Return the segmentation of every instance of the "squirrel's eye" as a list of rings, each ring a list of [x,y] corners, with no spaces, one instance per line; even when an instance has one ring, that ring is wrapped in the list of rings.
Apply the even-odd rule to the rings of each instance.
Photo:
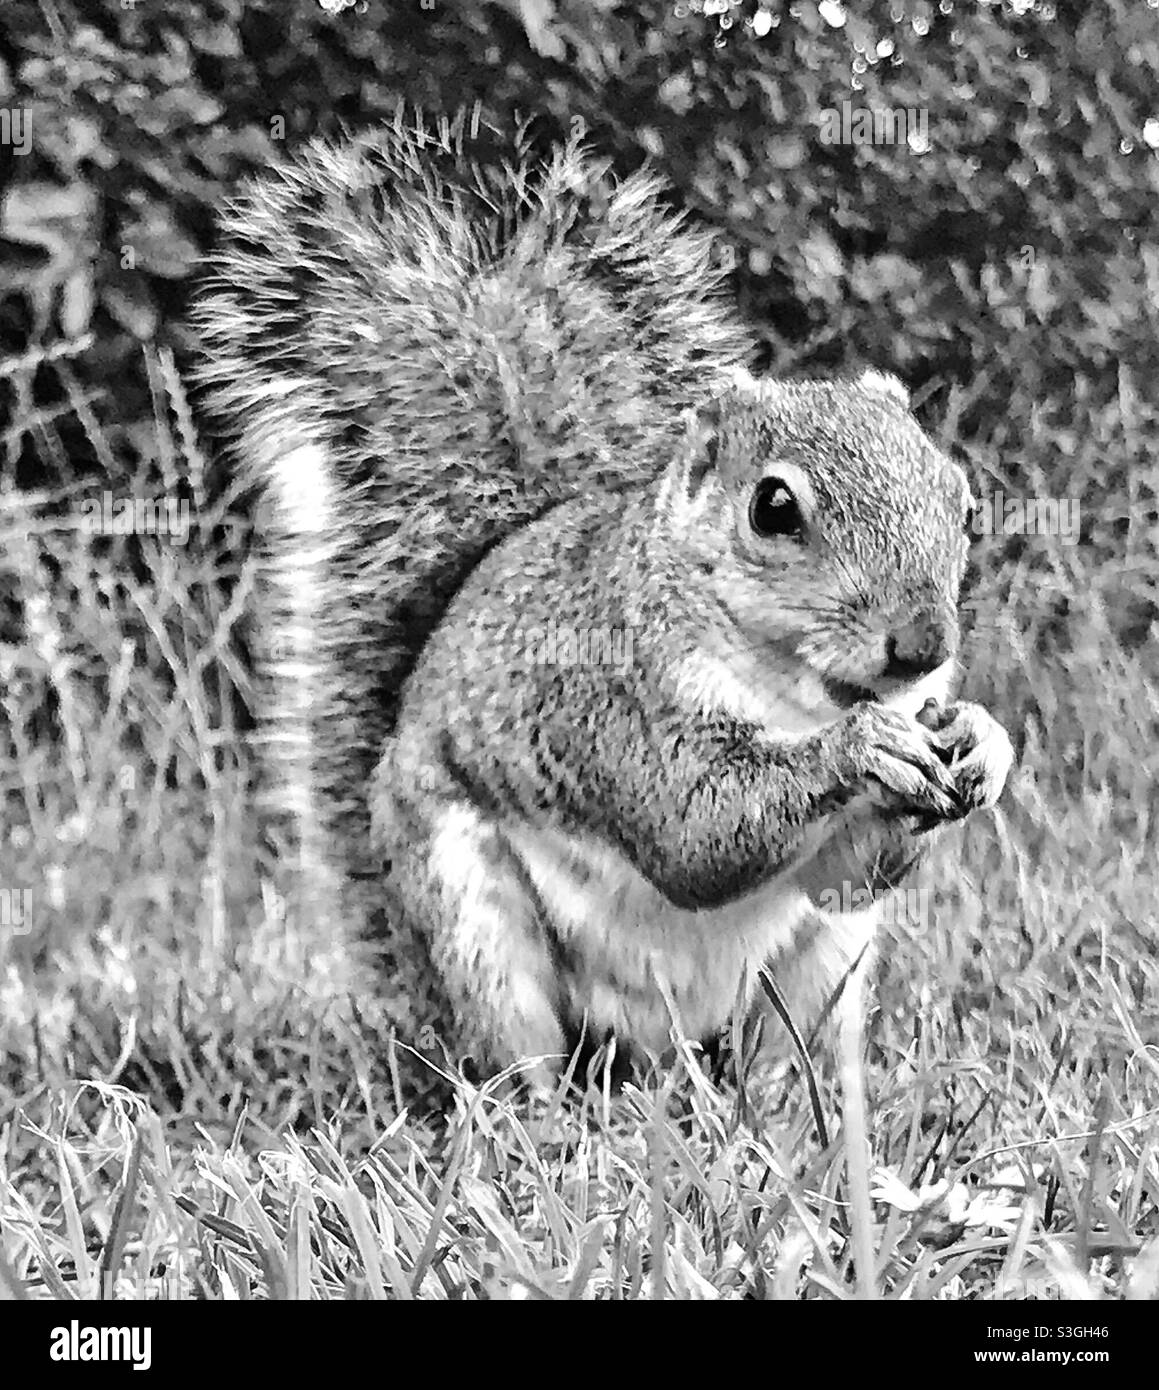
[[[779,536],[798,537],[803,533],[804,525],[799,506],[787,484],[778,477],[768,477],[761,480],[754,491],[749,510],[750,523],[755,535],[764,538]]]

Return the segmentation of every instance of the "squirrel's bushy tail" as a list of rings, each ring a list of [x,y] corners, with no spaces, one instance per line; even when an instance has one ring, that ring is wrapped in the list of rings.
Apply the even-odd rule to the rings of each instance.
[[[317,143],[244,190],[227,212],[210,284],[195,314],[203,339],[208,405],[232,437],[241,468],[258,487],[266,583],[264,715],[279,758],[277,777],[302,825],[311,860],[326,860],[341,878],[371,878],[366,785],[394,719],[401,683],[466,573],[498,538],[576,491],[627,486],[662,470],[682,428],[681,411],[710,394],[751,351],[750,339],[717,294],[722,273],[712,240],[661,206],[659,180],[643,172],[618,182],[575,142],[536,162],[523,135],[504,136],[469,114],[430,130],[400,114],[390,129],[343,144]]]

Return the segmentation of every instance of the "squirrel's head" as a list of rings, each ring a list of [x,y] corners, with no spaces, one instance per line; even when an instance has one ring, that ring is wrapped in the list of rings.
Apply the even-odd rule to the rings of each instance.
[[[801,708],[841,710],[860,700],[878,699],[916,712],[928,695],[943,699],[954,672],[959,633],[957,607],[973,499],[963,471],[930,443],[909,412],[906,389],[893,377],[870,371],[853,380],[759,381],[747,378],[692,416],[683,453],[665,478],[661,506],[680,537],[679,552],[692,557],[697,589],[693,602],[722,638],[718,650],[743,650],[750,671],[775,673],[794,687]]]

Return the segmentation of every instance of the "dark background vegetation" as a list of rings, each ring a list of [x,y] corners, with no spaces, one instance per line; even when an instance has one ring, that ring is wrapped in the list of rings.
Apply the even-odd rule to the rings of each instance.
[[[89,1074],[134,1086],[180,1125],[215,1116],[230,1129],[250,1096],[267,1144],[289,1122],[326,1122],[364,1103],[361,1146],[390,1101],[367,1083],[357,1042],[323,1030],[319,956],[288,946],[282,909],[256,870],[247,753],[247,509],[181,381],[196,349],[182,323],[221,202],[235,183],[305,138],[375,125],[405,101],[433,116],[476,101],[495,117],[537,116],[544,140],[578,129],[625,173],[648,157],[671,183],[674,201],[717,227],[737,298],[761,345],[760,371],[876,365],[906,380],[923,424],[965,463],[977,493],[1078,500],[1080,543],[1017,534],[978,540],[967,606],[966,688],[1010,728],[1022,760],[996,819],[980,818],[935,866],[937,928],[891,943],[876,974],[871,1054],[878,1159],[914,1181],[960,1170],[974,1184],[979,1153],[1052,1143],[1043,1230],[1072,1232],[1083,1279],[1096,1226],[1113,1262],[1155,1227],[1155,1049],[1159,1044],[1155,887],[1159,706],[1154,622],[1159,591],[1159,223],[1159,0],[961,3],[617,3],[612,0],[369,3],[330,12],[311,0],[5,0],[0,17],[0,107],[28,112],[31,152],[0,146],[0,884],[29,884],[37,909],[28,930],[0,941],[0,1121]],[[186,549],[105,537],[81,546],[61,524],[77,499],[103,487],[191,496],[199,523]],[[855,105],[928,111],[930,148],[824,145],[822,111]],[[1105,1128],[1116,1136],[1104,1165],[1070,1141]],[[38,1259],[53,1267],[57,1210],[48,1194]],[[912,1241],[897,1228],[896,1268],[915,1278]],[[995,1273],[985,1252],[967,1267],[983,1286]]]
[[[331,14],[310,0],[182,4],[9,0],[4,13],[2,100],[29,111],[35,136],[31,156],[0,147],[6,183],[48,182],[89,208],[88,239],[72,249],[93,280],[90,312],[75,311],[72,332],[92,324],[102,346],[93,363],[114,378],[134,355],[133,339],[172,331],[224,190],[301,138],[371,125],[391,115],[400,97],[434,114],[476,101],[498,115],[536,113],[559,135],[579,124],[626,171],[650,153],[683,199],[726,231],[738,251],[737,293],[769,342],[771,362],[830,363],[858,356],[896,369],[914,386],[989,379],[979,414],[1027,415],[1008,406],[1023,391],[1032,403],[1071,390],[1100,404],[1115,396],[1119,365],[1143,369],[1150,358],[1156,159],[1142,132],[1155,107],[1159,11],[1143,0],[1084,5],[873,3],[852,7],[842,29],[831,28],[812,3],[763,5],[776,27],[757,38],[748,23],[760,8],[750,0],[706,18],[703,5],[533,4],[544,23],[530,38],[513,4],[370,4]],[[919,157],[906,148],[826,146],[817,138],[821,110],[851,98],[855,105],[928,109],[932,150]],[[31,325],[6,301],[3,349],[18,350]],[[136,250],[136,271],[122,269],[122,247]]]
[[[435,115],[475,101],[496,115],[536,114],[546,136],[580,128],[625,171],[650,155],[686,206],[717,224],[736,257],[735,292],[764,343],[764,369],[825,367],[867,361],[902,375],[933,422],[945,416],[956,384],[953,435],[1018,492],[1031,485],[1023,452],[1032,440],[1051,462],[1054,491],[1074,443],[1125,396],[1149,423],[1159,259],[1155,238],[1158,127],[1151,127],[1159,62],[1159,10],[1143,0],[1056,4],[877,2],[852,6],[836,29],[811,2],[717,5],[550,3],[368,3],[330,13],[312,0],[194,0],[187,4],[8,0],[4,8],[0,100],[29,112],[35,139],[28,157],[0,146],[0,171],[10,185],[1,226],[9,272],[0,309],[0,355],[91,329],[96,339],[77,371],[113,437],[133,449],[132,426],[150,412],[139,342],[156,339],[187,347],[179,325],[223,193],[301,138],[382,121],[401,98]],[[825,146],[817,136],[822,110],[843,102],[928,110],[932,148]],[[1113,514],[1130,460],[1117,452],[1087,501],[1088,541],[1120,540],[1130,518]],[[1140,638],[1155,612],[1150,594],[1122,604],[1125,633]],[[15,461],[25,483],[41,479],[45,453],[26,432]],[[64,452],[73,470],[94,462],[76,421]],[[36,381],[42,404],[61,392],[51,367]],[[1150,488],[1136,518],[1155,522]],[[0,401],[12,415],[14,385],[6,381]],[[759,38],[751,26],[759,11],[772,21]]]

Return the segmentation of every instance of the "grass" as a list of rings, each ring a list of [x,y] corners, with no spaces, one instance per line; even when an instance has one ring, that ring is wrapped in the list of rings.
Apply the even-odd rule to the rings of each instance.
[[[233,499],[213,492],[174,364],[161,353],[146,358],[155,417],[128,430],[78,388],[67,350],[9,365],[8,376],[55,372],[63,405],[51,413],[28,410],[3,438],[7,477],[22,447],[62,461],[66,420],[81,424],[105,478],[50,493],[0,492],[0,910],[0,1284],[16,1296],[160,1298],[1151,1298],[1159,1295],[1159,978],[1155,947],[1156,700],[1153,636],[1137,624],[1137,600],[1159,581],[1155,537],[1119,523],[1155,510],[1146,470],[1132,470],[1157,422],[1142,405],[1046,409],[1013,469],[1001,420],[969,459],[974,476],[1016,491],[1079,497],[1084,513],[1083,543],[992,541],[980,548],[966,686],[1012,730],[1021,760],[1000,808],[944,840],[926,874],[932,917],[891,930],[865,986],[817,1057],[820,1104],[833,1142],[821,1147],[803,1082],[792,1067],[765,1067],[737,1088],[714,1086],[693,1049],[681,1047],[672,1066],[610,1095],[595,1077],[579,1097],[516,1108],[500,1086],[461,1083],[445,1130],[399,1113],[368,983],[350,954],[300,921],[276,857],[276,828],[257,819],[244,727],[245,623],[253,580]],[[189,497],[196,523],[188,542],[86,535],[77,525],[80,501],[101,489]],[[948,402],[946,437],[963,402]]]

